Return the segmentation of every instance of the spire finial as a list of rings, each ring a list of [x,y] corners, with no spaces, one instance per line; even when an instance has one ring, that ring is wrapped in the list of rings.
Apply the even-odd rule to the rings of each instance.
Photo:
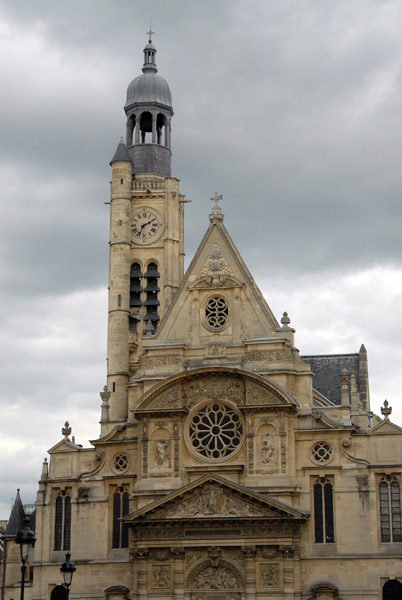
[[[152,31],[151,18],[150,21],[150,28],[148,32],[146,32],[149,37],[149,43],[152,43],[152,36],[155,32]]]
[[[214,202],[215,202],[215,205],[213,206],[211,214],[209,216],[211,223],[215,220],[223,221],[224,214],[222,212],[221,208],[218,203],[219,203],[219,201],[223,200],[223,194],[219,195],[216,191],[215,194],[209,199]]]

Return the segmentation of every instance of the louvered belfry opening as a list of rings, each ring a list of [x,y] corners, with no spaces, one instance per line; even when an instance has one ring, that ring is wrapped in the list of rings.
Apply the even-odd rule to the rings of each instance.
[[[158,313],[158,307],[160,303],[158,299],[158,293],[160,289],[158,285],[158,280],[160,276],[156,263],[150,262],[148,266],[147,270],[144,276],[146,280],[146,286],[144,290],[146,293],[146,299],[144,303],[146,309],[146,313],[143,319],[148,322],[150,321],[153,327],[154,331],[156,331],[160,317]]]
[[[158,293],[160,289],[158,282],[160,275],[156,262],[150,262],[145,273],[142,273],[141,266],[138,262],[134,262],[131,267],[130,274],[130,308],[139,310],[143,305],[146,310],[143,318],[149,330],[156,331],[160,317],[158,309],[160,302],[158,298]]]
[[[130,273],[130,307],[138,307],[142,306],[142,302],[141,297],[142,287],[141,282],[143,275],[141,271],[141,267],[138,262],[134,262],[131,268]]]

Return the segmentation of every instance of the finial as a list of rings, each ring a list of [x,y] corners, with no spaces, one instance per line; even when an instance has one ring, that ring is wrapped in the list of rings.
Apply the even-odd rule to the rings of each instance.
[[[289,317],[287,312],[285,311],[281,319],[282,328],[287,329],[288,329],[291,321]]]
[[[150,30],[147,32],[146,32],[149,37],[149,43],[152,43],[152,36],[155,32],[152,31],[151,20],[150,18]]]
[[[64,435],[64,439],[68,439],[70,434],[71,434],[72,429],[71,428],[68,421],[66,421],[65,424],[64,428],[62,428],[62,435]]]
[[[103,402],[107,403],[111,396],[111,392],[108,389],[107,385],[105,385],[102,392],[100,392],[100,396]]]
[[[109,420],[109,404],[108,402],[111,396],[111,392],[108,389],[107,385],[105,385],[103,389],[103,392],[100,392],[100,396],[102,400],[101,411],[101,422],[108,422]]]
[[[380,408],[381,412],[384,417],[384,420],[389,420],[389,416],[392,412],[392,407],[389,406],[389,402],[385,399],[383,405],[384,406]]]
[[[219,203],[219,201],[223,200],[223,194],[219,195],[216,191],[215,194],[209,199],[214,202],[215,202],[215,205],[213,206],[211,214],[209,216],[211,222],[215,220],[223,221],[224,215],[221,210],[221,208],[218,203]]]

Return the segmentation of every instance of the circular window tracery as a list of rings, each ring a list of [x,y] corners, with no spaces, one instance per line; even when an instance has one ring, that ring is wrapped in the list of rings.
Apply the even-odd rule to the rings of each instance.
[[[229,308],[227,303],[225,299],[221,296],[213,296],[208,300],[205,311],[206,319],[207,323],[209,327],[215,330],[219,330],[225,326],[228,320],[229,312]]]
[[[123,453],[119,453],[114,457],[113,462],[113,467],[115,471],[120,473],[126,471],[129,465],[129,460],[127,456]]]
[[[321,463],[325,463],[330,461],[332,457],[333,451],[332,453],[332,448],[330,444],[326,442],[317,442],[312,448],[312,456],[315,461]]]
[[[205,406],[201,409],[192,417],[189,428],[189,435],[192,447],[196,452],[209,459],[223,459],[230,455],[239,448],[242,438],[243,430],[243,426],[241,418],[239,414],[221,402],[215,402]]]

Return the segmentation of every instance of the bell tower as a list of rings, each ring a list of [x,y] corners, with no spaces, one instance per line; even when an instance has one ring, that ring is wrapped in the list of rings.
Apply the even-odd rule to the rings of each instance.
[[[127,99],[124,109],[127,115],[125,143],[122,137],[111,162],[112,172],[110,214],[109,299],[108,314],[108,389],[110,396],[108,409],[102,411],[102,434],[106,433],[119,423],[127,421],[129,413],[127,385],[130,377],[138,367],[144,337],[157,339],[159,323],[179,286],[184,274],[184,199],[179,190],[179,180],[171,176],[171,120],[173,113],[171,93],[167,81],[158,74],[155,60],[156,50],[149,31],[149,40],[144,49],[143,73],[130,82],[127,91]]]

